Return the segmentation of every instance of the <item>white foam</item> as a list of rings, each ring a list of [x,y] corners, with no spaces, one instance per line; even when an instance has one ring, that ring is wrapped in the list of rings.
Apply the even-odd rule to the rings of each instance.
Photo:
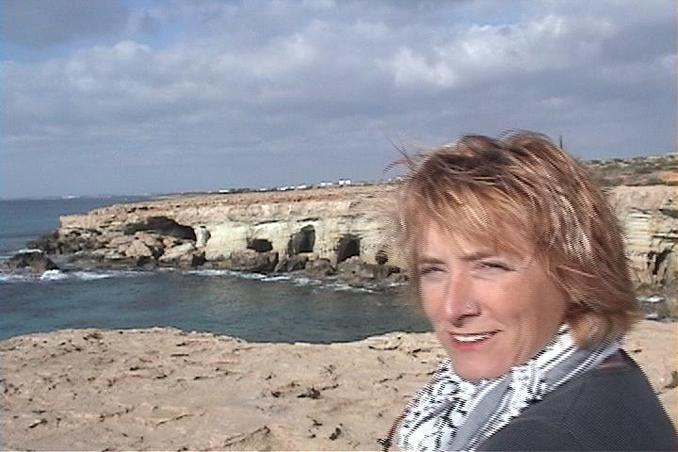
[[[202,276],[232,276],[234,272],[229,270],[207,269],[202,270],[191,270],[185,273],[195,275]]]
[[[335,282],[327,285],[327,287],[337,291],[359,292],[360,293],[374,293],[374,291],[370,289],[362,287],[353,287],[348,284]]]
[[[300,287],[314,286],[331,290],[364,293],[375,293],[375,291],[368,288],[354,287],[344,283],[324,281],[303,276],[285,275],[270,275],[258,273],[252,273],[229,270],[204,269],[200,270],[189,270],[184,272],[187,274],[212,277],[225,276],[231,276],[243,279],[254,280],[265,282],[275,282],[288,281]]]
[[[0,282],[6,283],[28,281],[26,280],[35,279],[33,278],[32,278],[28,275],[20,274],[4,273],[0,273]]]
[[[311,279],[306,277],[297,277],[299,278],[294,278],[294,281],[295,285],[302,286],[306,286],[311,285],[317,283],[317,281]]]
[[[290,276],[282,275],[278,275],[274,276],[268,276],[262,279],[262,281],[270,282],[283,281],[288,281],[292,278]]]
[[[40,275],[29,273],[0,273],[0,282],[8,283],[19,282],[49,282],[67,280],[91,281],[119,277],[133,277],[145,274],[145,272],[126,270],[102,271],[80,271],[66,272],[57,269],[46,271]]]
[[[265,279],[267,276],[264,274],[257,273],[253,273],[239,272],[240,273],[233,272],[232,274],[244,279],[261,280]]]
[[[110,278],[116,276],[116,272],[99,272],[81,271],[77,271],[69,274],[76,278],[85,281],[104,279]],[[119,276],[124,276],[123,274]]]
[[[47,280],[51,281],[62,280],[68,278],[68,275],[59,270],[48,270],[43,273],[42,274],[39,279],[42,280]]]
[[[16,250],[12,251],[8,251],[9,254],[4,254],[0,255],[0,261],[6,261],[19,254],[21,254],[42,253],[42,250],[38,249],[28,248],[23,248]]]
[[[14,253],[17,254],[27,254],[38,253],[42,253],[43,251],[37,248],[21,248]]]

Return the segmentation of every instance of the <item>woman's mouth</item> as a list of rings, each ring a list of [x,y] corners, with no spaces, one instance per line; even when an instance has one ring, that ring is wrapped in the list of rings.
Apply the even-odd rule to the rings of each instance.
[[[493,331],[491,332],[487,332],[468,334],[450,334],[452,341],[452,345],[456,348],[467,351],[470,350],[474,350],[486,344],[498,331]]]

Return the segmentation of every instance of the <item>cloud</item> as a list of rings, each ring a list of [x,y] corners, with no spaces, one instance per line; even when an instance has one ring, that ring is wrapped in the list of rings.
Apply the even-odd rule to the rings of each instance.
[[[62,44],[85,37],[111,33],[123,28],[127,19],[127,12],[123,3],[116,0],[98,0],[94,2],[89,0],[3,0],[0,21],[1,36],[3,41],[22,46],[42,48]]]
[[[53,167],[54,174],[74,173],[72,178],[55,177],[49,191],[86,192],[164,191],[300,183],[334,178],[371,179],[382,177],[382,169],[397,157],[388,139],[433,145],[465,132],[496,133],[508,128],[533,128],[556,136],[562,133],[576,155],[595,157],[669,151],[673,139],[675,60],[672,49],[671,2],[651,1],[638,14],[625,2],[545,1],[505,2],[369,2],[308,2],[274,1],[223,2],[206,0],[197,2],[145,2],[108,22],[107,37],[79,44],[67,52],[43,53],[38,59],[5,58],[0,64],[0,144],[10,164],[0,169],[8,192],[22,193],[22,179],[36,161]],[[74,19],[62,12],[64,24],[51,24],[54,29],[71,25],[70,43],[93,38],[92,19]],[[41,34],[39,21],[24,22],[43,44],[54,41]],[[97,186],[77,175],[98,167]],[[90,13],[100,18],[110,5],[103,3]]]

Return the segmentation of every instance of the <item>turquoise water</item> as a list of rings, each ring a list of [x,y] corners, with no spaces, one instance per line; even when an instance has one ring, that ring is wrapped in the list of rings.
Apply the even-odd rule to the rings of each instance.
[[[356,340],[373,335],[393,331],[426,331],[427,325],[422,315],[402,296],[357,290],[341,285],[284,276],[271,277],[222,271],[168,271],[155,272],[98,271],[65,273],[54,271],[29,277],[0,274],[0,340],[27,333],[52,331],[65,328],[137,328],[158,326],[231,335],[254,341],[305,342],[327,343]],[[0,255],[7,256],[24,247],[26,241],[55,229],[60,214],[84,212],[93,208],[118,202],[129,202],[131,198],[84,198],[80,199],[27,201],[0,201]]]

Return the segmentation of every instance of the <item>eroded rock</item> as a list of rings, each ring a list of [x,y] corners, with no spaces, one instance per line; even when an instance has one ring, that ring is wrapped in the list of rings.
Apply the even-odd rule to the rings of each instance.
[[[232,269],[232,270],[265,273],[273,272],[278,262],[279,257],[277,252],[257,252],[253,250],[244,250],[232,253],[230,257],[224,260],[226,267]]]
[[[59,268],[54,262],[41,252],[36,251],[34,252],[28,252],[16,254],[4,263],[7,270],[12,272],[19,271],[28,271],[36,273],[42,273],[49,270],[55,270]]]
[[[316,278],[321,278],[334,275],[337,273],[336,268],[332,264],[330,260],[325,258],[320,258],[312,261],[307,262],[305,268],[305,272],[310,276]]]
[[[192,227],[180,224],[173,219],[165,216],[150,216],[143,222],[126,224],[123,230],[125,234],[130,235],[134,234],[139,231],[154,231],[160,234],[173,237],[195,241],[196,239],[195,231]]]
[[[284,255],[277,264],[274,270],[275,273],[282,272],[290,272],[295,271],[304,270],[309,260],[308,255],[304,254],[299,254],[288,257]]]
[[[658,296],[650,296],[648,297],[642,297],[638,299],[641,309],[641,311],[645,319],[652,320],[662,320],[670,318],[671,315],[670,310],[665,298]]]

